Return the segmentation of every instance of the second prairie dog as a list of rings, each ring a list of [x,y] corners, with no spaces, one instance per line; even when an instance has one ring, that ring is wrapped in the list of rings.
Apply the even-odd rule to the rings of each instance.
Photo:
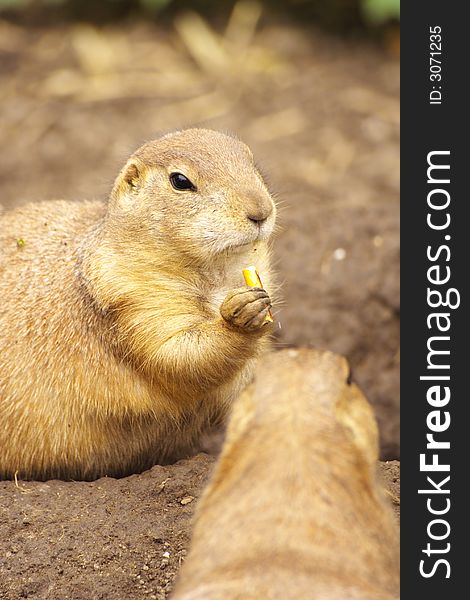
[[[272,290],[268,243],[274,226],[276,209],[247,146],[233,138],[211,130],[191,129],[170,134],[141,147],[131,156],[116,180],[108,203],[55,201],[32,204],[1,215],[0,224],[0,477],[93,479],[104,475],[121,476],[175,459],[188,452],[206,427],[221,420],[229,405],[251,378],[257,356],[266,348],[271,326],[262,324],[272,301],[266,291],[249,289],[243,282],[242,269],[254,263],[262,275],[266,290]]]
[[[349,382],[347,361],[329,352],[302,349],[274,352],[260,362],[255,380],[234,404],[222,453],[197,509],[191,549],[181,571],[172,600],[390,600],[399,598],[399,551],[397,522],[376,479],[378,448],[377,426],[371,408],[358,388]]]

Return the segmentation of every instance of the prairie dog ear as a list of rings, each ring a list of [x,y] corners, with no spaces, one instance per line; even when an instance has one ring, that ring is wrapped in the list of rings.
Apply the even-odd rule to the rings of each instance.
[[[137,159],[131,158],[121,171],[116,180],[111,195],[111,206],[119,207],[126,210],[132,208],[136,199],[137,194],[144,183],[146,176],[146,167]]]
[[[131,188],[138,188],[142,182],[143,178],[142,167],[133,161],[127,164],[124,170],[122,178],[124,183]]]

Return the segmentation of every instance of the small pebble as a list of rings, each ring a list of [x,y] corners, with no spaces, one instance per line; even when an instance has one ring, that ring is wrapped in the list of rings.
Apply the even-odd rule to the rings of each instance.
[[[376,235],[373,239],[373,245],[376,247],[381,247],[383,244],[383,240],[382,236]]]
[[[188,497],[184,497],[180,502],[183,506],[184,505],[188,504],[194,500],[194,497],[192,496],[186,496]]]
[[[335,260],[340,261],[344,260],[346,256],[346,252],[345,249],[341,248],[337,248],[333,253],[333,256]]]

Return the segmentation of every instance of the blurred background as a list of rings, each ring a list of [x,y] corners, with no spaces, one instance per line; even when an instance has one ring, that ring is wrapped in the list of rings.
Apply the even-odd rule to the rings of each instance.
[[[43,199],[106,198],[116,175],[131,152],[143,142],[175,128],[199,125],[234,133],[251,146],[264,175],[281,204],[280,228],[275,245],[275,258],[283,288],[283,305],[277,310],[277,345],[310,345],[331,349],[349,357],[355,378],[375,406],[382,432],[382,458],[399,458],[399,0],[192,0],[0,0],[0,204],[5,208]]]

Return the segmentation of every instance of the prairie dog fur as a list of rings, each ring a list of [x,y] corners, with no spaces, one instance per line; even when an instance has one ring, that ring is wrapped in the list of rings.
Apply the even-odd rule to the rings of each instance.
[[[328,352],[302,349],[280,351],[266,356],[258,366],[255,380],[234,404],[222,453],[197,508],[191,549],[181,571],[171,600],[290,600],[390,600],[398,598],[398,532],[394,517],[376,480],[376,464],[378,456],[378,432],[371,408],[357,387],[348,383],[348,365],[344,358]]]
[[[102,476],[121,476],[176,459],[190,451],[204,429],[222,419],[229,405],[251,378],[257,357],[267,346],[271,326],[262,324],[271,304],[272,282],[268,248],[277,209],[244,143],[223,134],[203,129],[190,129],[170,134],[144,145],[131,156],[117,178],[107,203],[55,201],[31,204],[0,216],[0,477],[93,479]],[[251,289],[244,285],[241,269],[253,263],[262,275],[265,290]]]

